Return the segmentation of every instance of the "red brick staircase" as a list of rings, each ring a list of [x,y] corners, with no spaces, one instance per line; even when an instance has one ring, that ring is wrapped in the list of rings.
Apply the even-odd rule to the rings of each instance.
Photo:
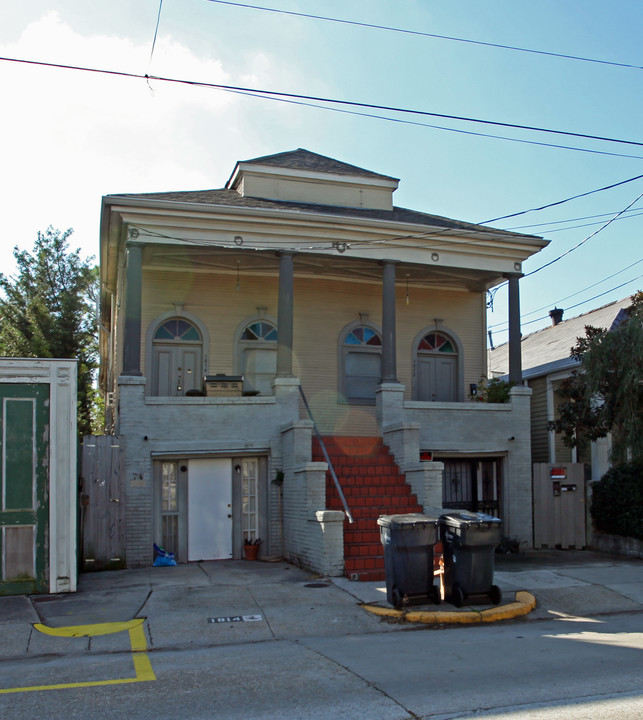
[[[365,581],[380,581],[385,579],[384,558],[377,518],[381,515],[421,513],[422,509],[389,451],[379,437],[324,436],[323,440],[354,521],[351,525],[346,518],[344,525],[344,545],[345,573],[350,579]],[[326,505],[328,509],[344,510],[329,470],[326,476]],[[312,461],[325,461],[319,442],[313,437]]]

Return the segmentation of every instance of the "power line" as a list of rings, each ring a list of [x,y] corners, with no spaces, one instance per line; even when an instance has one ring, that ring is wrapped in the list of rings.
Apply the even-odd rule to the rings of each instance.
[[[614,214],[615,210],[611,212],[603,213],[579,217],[569,218],[565,220],[553,221],[541,223],[537,223],[521,226],[514,226],[507,228],[503,228],[507,231],[513,231],[525,229],[545,227],[584,220],[607,217]],[[643,212],[637,211],[635,214],[633,210],[629,210],[628,217],[636,217],[641,214],[643,214]],[[553,232],[557,230],[551,230],[548,232]]]
[[[546,231],[548,235],[558,232],[562,232],[589,227],[595,226],[600,224],[600,222],[590,222],[576,225],[569,225],[565,227],[557,228],[553,228]],[[643,210],[635,213],[629,214],[625,217],[622,216],[617,219],[618,221],[635,218],[643,215]],[[559,221],[565,223],[572,222],[569,220],[565,221]],[[604,214],[598,217],[604,217],[608,214]]]
[[[643,275],[639,275],[631,280],[597,295],[584,301],[568,307],[564,310],[571,310],[586,304],[624,287],[642,278],[643,278]],[[526,326],[549,319],[549,315],[548,315],[523,323],[521,321],[521,326]],[[507,332],[509,328],[497,331],[498,332]]]
[[[564,302],[569,299],[585,292],[617,276],[643,262],[643,258],[614,273],[576,292],[555,301],[549,303],[534,310],[521,314],[521,324],[523,319]],[[507,329],[508,320],[494,325],[490,325],[488,329],[493,329],[502,332],[502,328]],[[626,285],[639,279],[635,278],[625,283]],[[606,292],[610,292],[624,286],[621,285]],[[590,301],[586,300],[573,307],[576,307]],[[537,321],[529,321],[530,323]],[[542,320],[542,317],[537,320]]]
[[[400,118],[395,118],[387,116],[349,110],[342,108],[330,107],[313,103],[284,98],[264,96],[248,92],[232,90],[225,90],[228,92],[243,95],[257,99],[261,99],[307,107],[338,113],[374,119],[419,127],[423,127],[477,137],[495,139],[543,147],[547,147],[620,158],[643,160],[643,156],[597,150],[543,142],[521,138],[514,138],[495,134],[470,131]]]
[[[632,69],[642,70],[643,66],[631,64],[546,51],[457,37],[430,33],[390,26],[381,25],[317,15],[284,10],[223,0],[207,0],[211,2],[226,5],[298,17],[367,28],[449,41],[533,54],[618,67]]]
[[[528,277],[553,264],[571,253],[580,247],[610,225],[610,224],[616,220],[643,197],[643,193],[641,193],[625,208],[619,212],[595,231],[571,248],[556,258],[536,269],[528,273],[526,273],[524,277]]]
[[[160,0],[159,4],[159,8],[157,17],[155,30],[153,38],[148,66],[148,72],[150,68],[151,70],[151,65],[156,43],[159,25],[161,16],[163,0]]]
[[[643,174],[638,176],[606,186],[586,192],[538,207],[494,218],[484,221],[479,224],[487,224],[501,220],[510,218],[533,212],[539,211],[563,204],[571,201],[620,186],[643,178]]]
[[[252,94],[261,97],[287,98],[386,111],[398,113],[454,120],[456,121],[550,134],[620,144],[643,147],[643,142],[575,132],[470,117],[376,104],[277,91],[182,79],[93,68],[6,57],[0,57],[0,61],[12,62],[54,68],[89,72],[130,78],[150,80]]]

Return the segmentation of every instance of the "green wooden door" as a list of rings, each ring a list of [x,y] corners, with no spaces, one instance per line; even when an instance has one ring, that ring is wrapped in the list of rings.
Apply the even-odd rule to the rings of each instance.
[[[49,524],[48,501],[49,389],[47,384],[0,384],[0,434],[2,495],[0,499],[0,594],[17,594],[48,591]]]

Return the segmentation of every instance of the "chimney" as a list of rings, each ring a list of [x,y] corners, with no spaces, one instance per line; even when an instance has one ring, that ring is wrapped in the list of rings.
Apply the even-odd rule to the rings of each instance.
[[[548,313],[552,320],[552,325],[555,326],[559,324],[562,321],[564,310],[556,307]]]

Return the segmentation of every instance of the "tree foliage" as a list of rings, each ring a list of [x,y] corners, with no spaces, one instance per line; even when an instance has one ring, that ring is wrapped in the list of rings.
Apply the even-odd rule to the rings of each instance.
[[[92,410],[96,394],[93,385],[93,377],[97,362],[97,340],[96,301],[98,285],[98,269],[89,260],[80,258],[80,250],[69,251],[68,239],[74,230],[69,229],[64,232],[49,227],[44,233],[39,232],[32,252],[22,251],[16,247],[13,252],[17,267],[16,275],[8,277],[0,273],[0,354],[11,357],[74,359],[78,360],[78,430],[80,435],[92,433]]]
[[[594,527],[601,532],[643,540],[643,464],[622,464],[612,468],[604,475],[600,481],[592,486],[592,498],[591,513],[594,523]]]
[[[578,338],[576,344],[572,349],[571,356],[582,362],[582,369],[576,371],[562,383],[558,391],[560,401],[558,418],[550,426],[562,434],[564,443],[572,447],[582,447],[589,442],[612,434],[612,463],[622,463],[631,458],[634,462],[643,460],[643,293],[639,292],[634,296],[632,306],[627,309],[627,318],[616,328],[609,330],[587,326],[585,337]]]

